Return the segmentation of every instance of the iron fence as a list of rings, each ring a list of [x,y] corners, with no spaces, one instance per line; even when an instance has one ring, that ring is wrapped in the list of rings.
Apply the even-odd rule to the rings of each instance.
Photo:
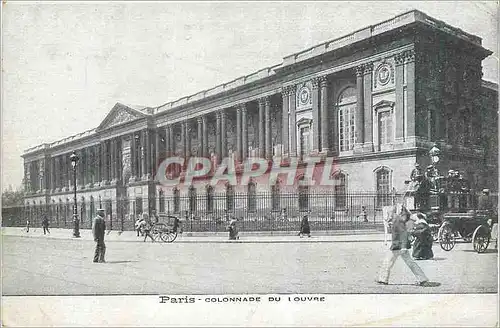
[[[184,232],[198,232],[203,231],[212,232],[225,231],[227,222],[233,218],[238,220],[240,231],[298,231],[302,217],[307,214],[312,230],[343,230],[372,228],[382,223],[382,207],[403,202],[403,194],[394,193],[390,194],[356,193],[337,194],[328,192],[277,193],[269,192],[235,193],[215,193],[211,191],[203,194],[189,191],[187,195],[175,194],[171,196],[161,196],[157,198],[145,198],[141,197],[78,202],[78,216],[81,228],[86,229],[91,228],[92,219],[96,214],[96,209],[100,207],[105,209],[107,225],[108,229],[124,231],[134,229],[135,220],[144,212],[154,216],[154,210],[159,220],[166,220],[172,215],[181,218]],[[37,205],[2,208],[3,226],[25,226],[28,219],[31,226],[41,226],[43,215],[47,215],[51,227],[62,228],[73,228],[73,201],[43,205]],[[478,194],[450,194],[430,198],[429,206],[452,210],[475,208],[478,202]],[[493,195],[492,200],[496,205],[497,195]]]

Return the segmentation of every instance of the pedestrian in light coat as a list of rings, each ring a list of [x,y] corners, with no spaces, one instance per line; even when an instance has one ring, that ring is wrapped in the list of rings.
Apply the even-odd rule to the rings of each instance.
[[[97,216],[93,219],[92,226],[93,237],[96,245],[93,262],[95,263],[99,262],[100,263],[105,263],[105,253],[106,247],[104,242],[104,238],[106,227],[105,220],[104,218],[105,214],[104,209],[97,209]]]
[[[380,284],[387,285],[392,267],[399,256],[401,256],[414,275],[417,280],[416,284],[420,286],[426,286],[428,279],[422,270],[418,265],[411,257],[409,251],[411,247],[406,226],[411,214],[401,203],[393,206],[390,212],[390,219],[392,224],[391,228],[392,242],[390,249],[390,253],[388,253],[379,274],[379,278],[375,281]]]

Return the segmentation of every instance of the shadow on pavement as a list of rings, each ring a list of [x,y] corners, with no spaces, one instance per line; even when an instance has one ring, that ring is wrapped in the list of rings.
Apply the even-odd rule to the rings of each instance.
[[[106,263],[111,264],[129,263],[132,263],[137,262],[139,261],[128,260],[124,260],[122,261],[106,261]]]
[[[486,249],[485,252],[481,253],[478,253],[479,254],[494,253],[498,253],[498,250],[496,249]],[[471,249],[467,249],[469,250],[463,250],[463,252],[472,252],[477,253],[475,250]]]
[[[435,257],[429,260],[438,261],[446,260],[446,258],[440,257]]]
[[[441,283],[437,282],[433,282],[429,281],[424,284],[426,285],[420,286],[410,283],[392,284],[388,284],[390,285],[397,286],[407,286],[424,287],[437,287],[441,286]]]

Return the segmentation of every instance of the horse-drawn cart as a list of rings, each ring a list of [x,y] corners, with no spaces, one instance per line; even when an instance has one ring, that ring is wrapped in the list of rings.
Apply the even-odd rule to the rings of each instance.
[[[481,253],[485,252],[489,245],[490,241],[494,240],[497,246],[498,241],[496,236],[493,238],[492,233],[493,224],[498,223],[493,214],[491,214],[480,211],[471,210],[465,213],[451,212],[445,213],[443,216],[443,222],[439,230],[438,237],[438,241],[442,249],[446,251],[450,251],[454,248],[456,241],[461,239],[468,243],[472,240],[473,248],[476,252]]]
[[[421,176],[418,182],[411,186],[405,196],[405,204],[410,211],[415,214],[419,213],[424,214],[433,234],[434,241],[438,242],[443,250],[448,251],[452,250],[459,239],[468,242],[472,241],[474,250],[479,253],[485,252],[492,239],[498,244],[496,236],[492,236],[493,225],[499,221],[495,210],[491,209],[478,209],[472,192],[467,181],[456,170],[450,170],[447,177],[439,176]]]

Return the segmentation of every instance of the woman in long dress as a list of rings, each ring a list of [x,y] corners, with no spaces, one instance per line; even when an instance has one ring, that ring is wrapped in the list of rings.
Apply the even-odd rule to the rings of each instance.
[[[413,245],[412,257],[416,260],[425,260],[432,259],[434,255],[432,249],[433,239],[430,227],[427,223],[422,214],[417,215],[418,218],[415,222],[414,227],[411,233],[415,238]]]

